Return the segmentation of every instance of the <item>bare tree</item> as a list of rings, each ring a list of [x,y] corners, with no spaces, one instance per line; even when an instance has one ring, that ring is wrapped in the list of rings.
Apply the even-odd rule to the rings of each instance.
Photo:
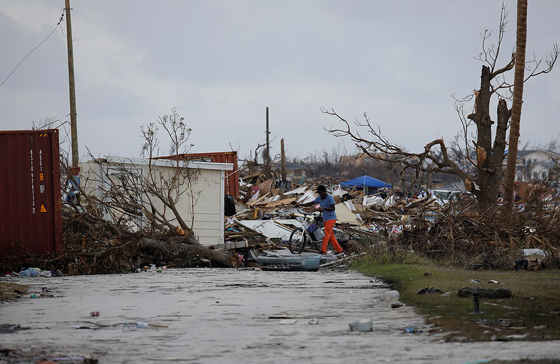
[[[177,254],[183,253],[200,256],[227,266],[233,265],[234,261],[228,252],[211,249],[200,244],[193,228],[194,218],[193,210],[197,202],[200,191],[195,190],[193,186],[199,175],[198,170],[192,168],[186,155],[192,145],[187,142],[192,130],[188,128],[176,109],[172,109],[172,113],[159,119],[157,123],[152,123],[141,128],[144,139],[143,152],[145,156],[143,163],[137,163],[130,159],[116,160],[94,159],[97,168],[86,174],[87,179],[82,181],[84,200],[82,208],[76,210],[92,215],[92,221],[104,226],[109,225],[114,234],[114,238],[124,243],[134,241],[159,249],[174,249]],[[170,152],[177,155],[176,158],[160,160],[160,141],[158,137],[159,127],[170,142]],[[188,203],[187,214],[183,205],[186,199]]]

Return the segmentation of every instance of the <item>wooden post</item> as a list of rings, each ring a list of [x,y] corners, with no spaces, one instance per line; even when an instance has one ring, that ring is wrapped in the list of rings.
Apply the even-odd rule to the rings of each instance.
[[[266,139],[265,170],[265,174],[267,179],[271,178],[270,171],[270,155],[269,150],[270,152],[269,135],[269,111],[267,106],[266,109]]]
[[[72,34],[71,25],[71,12],[69,0],[65,0],[66,9],[67,37],[68,59],[69,81],[70,108],[71,130],[72,167],[73,173],[79,173],[79,159],[78,146],[77,125],[77,116],[76,109],[75,88],[74,71],[73,56]]]
[[[282,181],[285,181],[286,179],[286,162],[284,144],[284,140],[282,137],[281,142],[281,171]]]

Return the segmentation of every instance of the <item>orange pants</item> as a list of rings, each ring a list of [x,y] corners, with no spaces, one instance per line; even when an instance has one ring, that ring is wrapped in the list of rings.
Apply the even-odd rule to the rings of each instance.
[[[324,235],[322,247],[321,252],[326,253],[329,242],[329,240],[332,244],[334,248],[338,253],[342,253],[344,251],[343,250],[336,239],[335,234],[334,236],[333,228],[336,222],[335,218],[324,222]]]

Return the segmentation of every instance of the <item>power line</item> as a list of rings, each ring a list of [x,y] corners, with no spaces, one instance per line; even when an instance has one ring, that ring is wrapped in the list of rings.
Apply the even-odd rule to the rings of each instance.
[[[0,85],[0,87],[6,82],[21,64],[26,58],[38,48],[46,41],[47,41],[56,30],[61,23],[63,19],[64,15],[64,11],[59,20],[59,21],[51,33],[40,43],[27,54],[16,66],[7,77]]]

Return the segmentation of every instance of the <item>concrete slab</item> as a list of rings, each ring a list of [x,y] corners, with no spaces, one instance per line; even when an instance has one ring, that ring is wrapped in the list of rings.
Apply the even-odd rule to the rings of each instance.
[[[556,358],[560,356],[559,342],[443,343],[440,335],[428,334],[422,318],[409,307],[390,309],[390,303],[382,301],[383,294],[387,289],[383,283],[355,272],[274,272],[226,269],[177,269],[158,273],[61,277],[57,278],[10,278],[19,283],[28,284],[34,293],[52,295],[57,297],[24,298],[16,302],[0,305],[0,323],[18,324],[27,329],[0,335],[0,348],[35,350],[58,355],[94,355],[103,363],[310,363],[464,363],[487,359]],[[371,318],[374,327],[371,332],[350,331],[349,323]],[[403,334],[403,327],[414,325],[424,331],[419,334]],[[92,311],[100,312],[98,317],[90,317]]]

